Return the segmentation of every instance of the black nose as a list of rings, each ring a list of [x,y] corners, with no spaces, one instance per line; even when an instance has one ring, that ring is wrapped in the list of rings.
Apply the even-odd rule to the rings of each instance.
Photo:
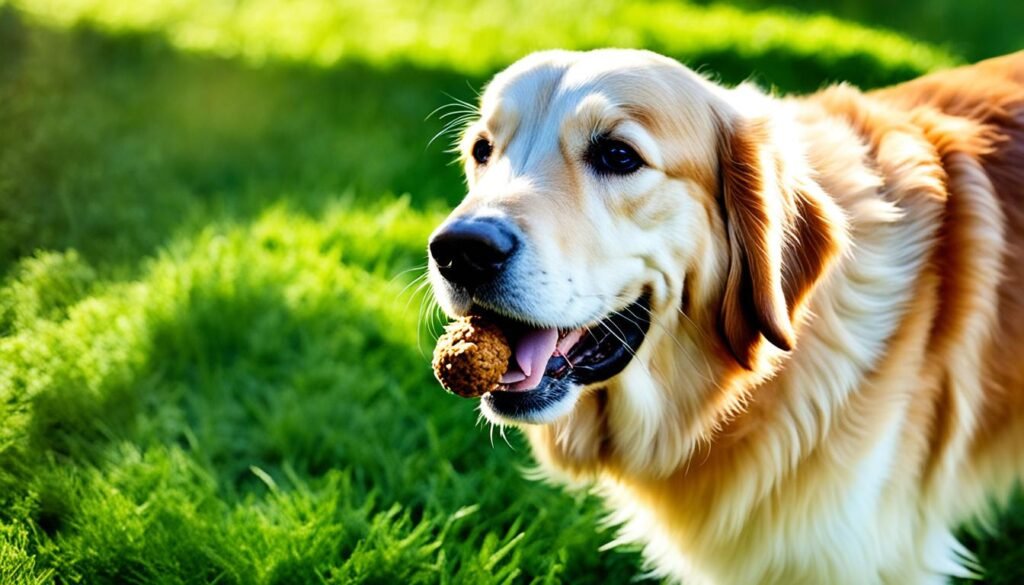
[[[443,277],[452,283],[469,288],[474,288],[493,280],[505,265],[517,247],[518,240],[511,228],[505,221],[495,218],[467,218],[454,221],[432,237],[429,246],[429,251]]]

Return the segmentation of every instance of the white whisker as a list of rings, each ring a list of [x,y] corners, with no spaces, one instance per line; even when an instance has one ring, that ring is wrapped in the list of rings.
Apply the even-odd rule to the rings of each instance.
[[[693,359],[687,349],[673,332],[663,324],[655,320],[653,312],[649,307],[637,307],[647,311],[649,323],[660,328],[663,333],[671,339],[692,368],[704,381],[708,382],[712,381],[711,369],[706,357],[704,356],[705,367],[707,371],[707,376],[700,374],[698,364],[694,363]],[[626,307],[630,317],[635,318],[639,318],[633,313],[631,308]],[[637,323],[633,321],[634,325]]]
[[[647,366],[647,364],[637,358],[636,352],[631,348],[625,339],[623,332],[623,337],[621,337],[611,330],[607,323],[602,321],[598,324],[620,342],[626,350],[642,367],[653,383],[657,384],[657,380],[653,375],[653,374]]]

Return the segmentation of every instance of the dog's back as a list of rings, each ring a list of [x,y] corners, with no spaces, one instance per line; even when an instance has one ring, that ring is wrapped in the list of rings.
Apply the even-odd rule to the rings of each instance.
[[[873,145],[872,156],[878,159],[880,142],[895,132],[914,136],[932,155],[943,184],[942,220],[930,269],[937,283],[932,328],[923,364],[934,390],[919,392],[916,410],[929,429],[925,470],[926,492],[958,491],[959,508],[952,512],[960,519],[976,512],[991,494],[1006,494],[1024,472],[1024,363],[1020,357],[1024,344],[1024,85],[1024,51],[972,65],[937,73],[864,95],[844,87],[828,89],[808,99],[845,118]]]
[[[936,109],[948,116],[969,120],[976,126],[965,133],[963,129],[938,127],[927,137],[936,145],[946,166],[964,166],[951,155],[968,156],[984,170],[984,177],[972,177],[973,191],[992,189],[994,207],[959,205],[956,190],[950,190],[950,213],[943,227],[945,244],[938,263],[955,287],[969,284],[980,259],[990,258],[999,268],[998,298],[992,330],[967,333],[988,338],[983,353],[982,390],[973,440],[967,451],[970,471],[968,479],[1002,488],[1003,494],[1024,470],[1021,454],[1024,450],[1024,341],[1024,51],[1007,56],[932,75],[874,93],[874,97],[907,109]],[[979,214],[998,215],[1002,220],[1001,234],[971,234],[992,219]],[[948,317],[964,323],[935,324],[939,333],[966,323],[971,307],[965,306]],[[950,412],[958,406],[950,402],[939,416],[947,419],[961,416]],[[974,249],[974,244],[986,244],[986,249]],[[977,137],[968,143],[965,135]]]

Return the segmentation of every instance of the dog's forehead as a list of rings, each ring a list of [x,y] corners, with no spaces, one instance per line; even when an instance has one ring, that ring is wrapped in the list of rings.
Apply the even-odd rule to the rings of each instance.
[[[483,119],[496,126],[515,126],[529,122],[526,118],[547,118],[553,114],[563,117],[570,115],[598,116],[612,110],[627,114],[649,127],[666,123],[675,113],[691,119],[706,118],[706,111],[713,96],[708,82],[675,61],[646,51],[608,49],[585,52],[551,51],[531,55],[517,62],[496,76],[483,96],[481,114]]]

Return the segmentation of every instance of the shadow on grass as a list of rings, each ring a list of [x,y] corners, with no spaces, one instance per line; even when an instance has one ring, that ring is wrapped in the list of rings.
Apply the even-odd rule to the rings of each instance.
[[[400,67],[385,72],[354,64],[333,70],[272,64],[256,69],[228,60],[177,53],[155,36],[106,36],[88,29],[60,31],[28,25],[10,8],[0,10],[0,124],[6,129],[0,136],[0,262],[4,267],[39,248],[75,248],[94,265],[131,264],[152,253],[179,232],[194,230],[219,219],[245,221],[284,197],[294,206],[316,213],[325,200],[348,191],[369,201],[387,193],[413,193],[413,206],[456,202],[464,192],[458,170],[450,165],[444,138],[427,147],[442,122],[424,118],[453,95],[472,99],[470,86],[482,83],[457,74]]]

